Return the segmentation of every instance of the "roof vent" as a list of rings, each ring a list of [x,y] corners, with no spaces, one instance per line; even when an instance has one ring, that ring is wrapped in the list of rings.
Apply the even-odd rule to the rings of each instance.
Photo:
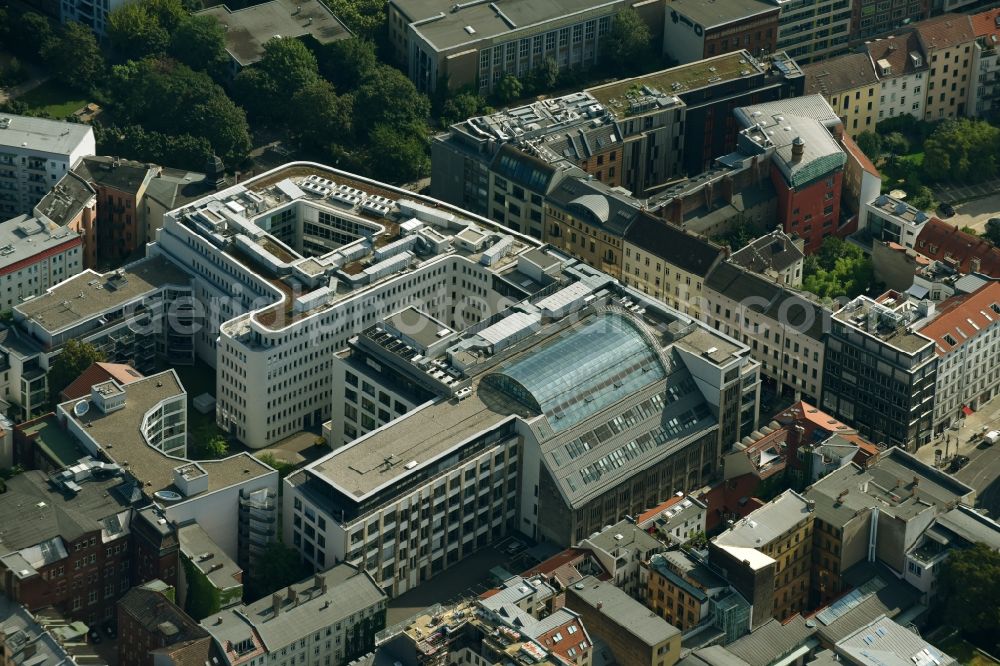
[[[465,32],[469,34],[469,35],[473,35],[477,33],[474,27],[470,25],[466,25],[464,28]]]

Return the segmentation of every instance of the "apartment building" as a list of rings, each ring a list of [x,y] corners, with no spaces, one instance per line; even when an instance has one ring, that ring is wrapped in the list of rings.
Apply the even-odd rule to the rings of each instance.
[[[826,341],[821,407],[844,422],[857,428],[862,436],[875,443],[912,450],[928,442],[933,432],[933,413],[937,366],[934,340],[920,333],[921,322],[933,313],[930,301],[912,302],[904,295],[889,291],[876,299],[860,295],[834,314]]]
[[[947,263],[952,268],[962,273],[977,273],[992,277],[1000,277],[1000,250],[984,238],[963,232],[956,226],[932,216],[922,227],[917,237],[916,251],[928,259]]]
[[[176,602],[198,622],[212,609],[227,609],[241,603],[244,590],[243,582],[244,572],[237,562],[224,551],[198,523],[192,522],[178,527],[177,532],[181,565],[176,588]]]
[[[643,566],[652,556],[665,550],[665,544],[648,533],[631,520],[622,520],[580,541],[578,547],[590,550],[609,576],[614,585],[632,597],[641,600],[645,599],[647,590],[646,570]]]
[[[0,227],[0,310],[9,312],[13,307],[28,299],[38,296],[57,283],[74,276],[82,270],[83,246],[82,236],[73,230],[57,226],[44,220],[26,215],[20,215],[4,222]]]
[[[802,271],[804,263],[804,239],[790,237],[779,228],[751,241],[728,257],[728,261],[747,270],[764,276],[789,287],[800,288],[802,283]]]
[[[248,664],[284,664],[299,663],[311,666],[342,666],[374,649],[376,634],[385,628],[386,596],[372,578],[365,572],[347,564],[340,564],[249,604],[244,604],[210,615],[200,624],[211,636],[214,646],[213,655],[229,666]]]
[[[976,42],[974,49],[975,56],[972,74],[975,78],[973,87],[974,95],[969,108],[971,114],[980,117],[994,115],[999,108],[1000,89],[1000,60],[997,49],[1000,42],[1000,9],[991,9],[971,16]]]
[[[867,52],[844,55],[803,66],[806,94],[821,94],[842,120],[845,132],[854,139],[863,131],[874,131],[879,115],[882,94],[881,83],[872,59]]]
[[[876,199],[864,203],[861,217],[858,226],[859,232],[863,232],[873,240],[883,243],[893,243],[907,249],[915,249],[924,226],[930,221],[931,217],[924,212],[908,204],[904,201],[881,193]]]
[[[301,5],[292,0],[272,0],[266,2],[233,10],[223,3],[200,10],[194,14],[214,17],[225,29],[224,39],[231,72],[234,76],[244,68],[259,62],[263,56],[265,44],[274,37],[297,38],[311,45],[323,46],[352,36],[350,29],[322,2]]]
[[[649,530],[665,543],[677,545],[682,545],[694,538],[697,533],[706,531],[706,519],[707,505],[696,497],[679,492],[668,500],[636,516],[635,522],[638,527]]]
[[[706,4],[697,0],[671,0],[667,2],[663,32],[663,53],[677,63],[683,64],[742,49],[757,57],[762,57],[775,51],[779,29],[779,4],[760,0],[740,0],[735,2]]]
[[[802,238],[806,255],[819,251],[824,239],[830,236],[845,237],[856,230],[857,218],[841,212],[844,174],[848,159],[840,138],[844,130],[841,121],[819,94],[735,109],[735,115],[743,129],[738,136],[738,152],[719,161],[734,163],[745,161],[748,156],[769,156],[771,180],[777,195],[777,217],[785,233]]]
[[[609,187],[597,181],[577,178],[563,178],[544,201],[544,227],[542,240],[563,252],[618,279],[622,275],[624,238],[628,229],[640,215],[639,202],[619,189]]]
[[[883,35],[907,25],[929,18],[933,11],[940,13],[939,3],[932,0],[896,0],[890,4],[873,0],[853,0],[852,5],[852,22],[851,31],[852,37],[866,39],[876,35]]]
[[[26,419],[37,416],[48,401],[47,372],[51,361],[68,339],[75,339],[94,344],[108,361],[130,364],[141,372],[152,372],[159,360],[182,365],[193,363],[195,319],[188,274],[160,257],[153,257],[106,274],[85,270],[54,284],[37,296],[13,306],[13,324],[0,348],[7,358],[9,370],[4,376],[5,398],[19,407]]]
[[[979,73],[974,69],[975,59],[976,34],[970,16],[962,14],[946,14],[916,23],[914,27],[930,70],[928,75],[923,119],[931,121],[947,118],[956,118],[973,114],[975,101],[974,89]]]
[[[877,121],[909,114],[921,121],[924,117],[924,105],[927,93],[925,89],[926,77],[929,67],[923,55],[917,33],[911,29],[899,34],[866,42],[865,47],[874,67],[876,76],[880,83],[880,90]]]
[[[808,594],[813,551],[814,505],[793,490],[787,490],[769,503],[759,508],[710,541],[709,548],[709,562],[727,573],[727,581],[753,605],[752,628],[765,622],[771,617],[781,621],[808,608]]]
[[[397,663],[403,666],[437,666],[452,663],[469,663],[484,666],[527,663],[554,666],[569,664],[576,666],[589,666],[593,661],[595,645],[579,614],[563,606],[538,619],[511,602],[495,601],[495,597],[483,597],[474,601],[464,601],[447,608],[437,603],[404,622],[379,632],[373,657],[376,663]]]
[[[973,499],[974,490],[895,446],[884,450],[864,467],[848,465],[830,473],[813,484],[804,494],[815,506],[813,574],[811,581],[813,599],[819,605],[839,597],[851,587],[845,579],[845,572],[859,562],[878,562],[887,566],[899,577],[908,570],[907,552],[921,541],[923,535],[934,519]]]
[[[623,283],[663,301],[672,307],[695,318],[702,319],[705,296],[703,286],[706,278],[725,256],[725,250],[712,242],[647,213],[640,213],[624,233],[624,261],[621,272],[621,279]]]
[[[938,360],[934,394],[933,428],[935,433],[940,433],[972,411],[976,411],[994,396],[1000,388],[1000,378],[992,361],[995,357],[1000,326],[1000,283],[990,281],[972,294],[954,296],[936,305],[931,305],[933,319],[919,329],[920,334],[933,339]]]
[[[756,422],[757,366],[747,359],[747,348],[579,263],[542,271],[559,254],[535,248],[506,261],[502,277],[535,293],[486,320],[459,331],[413,308],[404,318],[383,320],[352,340],[343,398],[337,393],[331,433],[354,426],[354,417],[384,410],[383,392],[393,405],[388,422],[287,479],[284,509],[285,539],[318,567],[334,559],[362,565],[392,594],[402,593],[505,534],[516,531],[569,546],[627,515],[637,514],[679,490],[697,487],[715,471],[721,445]],[[432,397],[396,419],[394,391],[416,386]],[[569,395],[558,389],[565,381],[576,388]],[[348,360],[338,354],[335,366]]]
[[[599,39],[609,31],[616,14],[630,6],[642,15],[656,36],[662,33],[663,6],[615,0],[592,0],[584,4],[554,4],[541,6],[522,0],[506,3],[499,14],[483,5],[457,6],[438,0],[393,0],[388,7],[389,41],[398,60],[406,67],[410,78],[421,92],[429,92],[444,84],[450,91],[469,86],[487,94],[506,74],[521,78],[550,59],[561,69],[593,66],[600,58]]]
[[[610,583],[588,577],[566,590],[566,605],[577,613],[590,633],[605,642],[616,661],[641,666],[673,666],[680,658],[681,631]]]
[[[30,214],[33,208],[52,187],[84,156],[95,154],[95,140],[91,126],[39,118],[3,114],[0,118],[0,218],[5,219],[21,214]]]
[[[752,355],[761,365],[761,374],[780,391],[818,403],[824,380],[824,342],[831,315],[829,310],[811,298],[807,293],[798,291],[742,268],[730,262],[721,262],[706,278],[704,294],[703,319],[721,333],[732,336],[750,346]]]
[[[246,453],[238,453],[223,459],[193,462],[177,454],[186,450],[186,393],[174,370],[168,370],[122,385],[112,381],[95,386],[88,399],[67,401],[56,406],[55,412],[61,427],[78,442],[86,454],[127,468],[144,490],[163,504],[163,519],[174,524],[184,524],[195,520],[231,559],[237,559],[239,551],[240,499],[242,490],[250,492],[264,488],[277,492],[278,472]]]
[[[851,32],[852,8],[850,0],[774,0],[780,9],[777,48],[802,63],[815,62],[846,51],[849,37]]]
[[[124,474],[121,468],[88,459],[50,478],[40,471],[28,471],[8,480],[5,493],[0,494],[0,514],[5,529],[0,559],[0,581],[6,597],[33,612],[51,606],[68,618],[96,625],[114,618],[116,600],[130,589],[133,580],[130,530],[137,504],[132,494],[136,482]]]
[[[710,618],[710,600],[721,596],[729,590],[728,584],[717,575],[705,564],[683,550],[671,550],[651,557],[648,561],[648,590],[646,594],[646,605],[670,624],[685,633]]]
[[[117,623],[119,663],[140,666],[164,665],[169,666],[208,662],[210,658],[211,640],[209,634],[169,598],[170,589],[161,580],[131,588],[118,602]]]

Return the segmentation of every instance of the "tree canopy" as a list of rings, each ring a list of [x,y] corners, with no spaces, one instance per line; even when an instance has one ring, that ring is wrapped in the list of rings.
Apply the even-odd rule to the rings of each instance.
[[[609,31],[601,40],[601,55],[606,66],[615,74],[634,72],[648,66],[648,57],[651,51],[651,31],[636,10],[630,8],[618,13],[613,20]]]
[[[61,27],[55,35],[44,43],[41,48],[41,56],[56,79],[73,89],[88,90],[100,80],[106,65],[92,30],[79,22],[68,22]]]
[[[51,399],[55,400],[61,391],[78,378],[91,364],[104,360],[104,356],[94,345],[74,339],[69,339],[49,366],[48,381]]]
[[[854,297],[866,292],[874,282],[874,271],[871,261],[861,249],[838,238],[831,236],[824,241],[819,252],[806,258],[804,267],[803,288],[823,298]]]
[[[942,122],[924,142],[924,154],[923,171],[926,178],[931,181],[946,180],[954,180],[966,182],[979,182],[997,177],[998,171],[998,151],[1000,151],[1000,128],[995,127],[984,121],[962,118]]]
[[[238,75],[235,84],[236,95],[252,117],[267,123],[286,122],[293,111],[288,101],[301,90],[315,83],[320,79],[317,58],[299,39],[275,37],[266,42],[261,60],[254,67],[245,69]]]
[[[118,56],[123,60],[137,60],[147,56],[163,53],[170,40],[170,35],[152,11],[147,2],[126,3],[112,11],[108,19],[108,36]]]
[[[317,53],[317,58],[321,75],[332,83],[337,90],[348,91],[358,88],[368,76],[370,76],[379,64],[374,42],[357,38],[350,38],[335,41],[320,48]]]
[[[213,16],[198,15],[189,17],[180,24],[172,34],[168,51],[170,55],[180,62],[194,69],[204,70],[217,79],[221,77],[228,60],[225,44],[225,33],[220,23]]]
[[[859,149],[870,159],[874,162],[880,156],[882,149],[882,137],[874,132],[870,131],[863,131],[857,136],[856,143]]]
[[[939,587],[948,621],[969,635],[987,637],[994,642],[1000,629],[1000,605],[996,601],[1000,596],[1000,554],[984,544],[978,543],[971,548],[951,552],[940,574]]]
[[[310,568],[303,563],[297,551],[279,541],[270,543],[254,564],[247,587],[247,597],[251,600],[256,600],[299,581],[308,576],[311,572]]]

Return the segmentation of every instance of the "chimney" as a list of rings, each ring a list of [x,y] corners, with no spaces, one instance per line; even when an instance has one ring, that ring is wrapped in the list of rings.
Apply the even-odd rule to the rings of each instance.
[[[297,593],[293,586],[288,588],[288,600],[292,603],[293,607],[297,605]]]
[[[321,574],[315,574],[315,587],[319,589],[322,594],[326,594],[327,590],[327,585],[325,580],[325,576]]]
[[[272,609],[273,613],[272,616],[275,617],[280,613],[281,606],[282,604],[282,600],[279,593],[275,592],[272,596]]]
[[[805,144],[801,137],[796,137],[792,143],[792,161],[797,162],[801,161],[804,151],[804,146]]]

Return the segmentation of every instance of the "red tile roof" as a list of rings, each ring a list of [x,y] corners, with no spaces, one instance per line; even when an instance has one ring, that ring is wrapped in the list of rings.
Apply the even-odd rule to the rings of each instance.
[[[919,38],[913,30],[907,32],[871,41],[866,43],[866,49],[881,76],[881,71],[878,66],[878,60],[886,60],[891,68],[891,72],[882,78],[892,78],[898,76],[910,74],[928,68],[920,48]],[[921,59],[919,68],[911,57],[910,53],[914,53]]]
[[[648,510],[639,515],[636,519],[636,526],[642,529],[646,527],[645,523],[653,520],[659,516],[659,515],[684,499],[683,493],[672,497],[659,505]]]
[[[918,22],[913,26],[919,36],[922,45],[926,51],[939,50],[974,41],[975,34],[970,16],[962,14],[946,14]]]
[[[944,301],[938,306],[939,311],[936,317],[920,329],[920,333],[935,340],[937,355],[942,356],[960,347],[970,338],[1000,319],[1000,282],[990,282],[971,294],[955,296]]]
[[[1000,26],[996,23],[1000,17],[1000,8],[994,8],[971,16],[974,34],[978,37],[987,38],[996,37],[996,41],[1000,43]]]
[[[943,261],[962,273],[977,272],[1000,279],[1000,250],[985,239],[962,232],[956,227],[932,216],[923,226],[917,238],[916,251],[931,259]],[[973,266],[973,260],[978,260],[978,267]]]
[[[89,367],[75,380],[60,393],[61,401],[65,401],[89,396],[93,385],[112,379],[123,385],[145,377],[138,371],[129,365],[112,363],[96,362]]]
[[[534,638],[551,652],[556,654],[570,663],[574,663],[578,654],[583,651],[589,649],[592,645],[590,638],[583,625],[578,618],[574,618],[546,632],[540,634]],[[570,649],[574,649],[574,655],[569,654]]]

